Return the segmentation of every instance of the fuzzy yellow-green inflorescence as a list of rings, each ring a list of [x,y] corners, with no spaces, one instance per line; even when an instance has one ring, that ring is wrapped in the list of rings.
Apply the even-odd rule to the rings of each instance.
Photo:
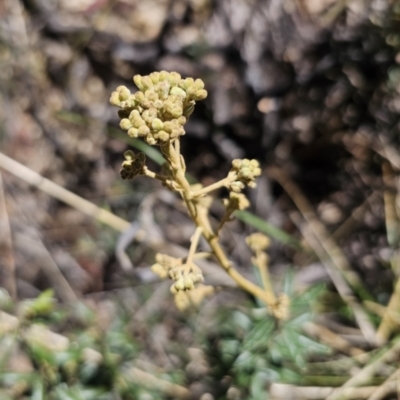
[[[190,78],[182,79],[180,74],[176,72],[160,71],[162,72],[154,72],[147,76],[135,75],[133,79],[139,90],[135,93],[131,93],[129,89],[124,86],[120,86],[111,94],[110,103],[121,108],[119,114],[121,118],[120,127],[128,132],[129,136],[136,138],[141,136],[149,145],[159,145],[178,138],[185,134],[184,126],[188,118],[193,111],[196,101],[202,100],[207,97],[207,92],[204,88],[203,80]]]
[[[265,235],[262,233],[258,232],[250,235],[246,238],[246,242],[248,246],[252,249],[253,252],[257,253],[257,252],[266,250],[270,245],[271,242],[269,237]]]
[[[175,294],[180,291],[192,290],[195,286],[195,284],[204,280],[202,272],[194,263],[189,264],[184,264],[182,259],[175,258],[164,254],[158,253],[156,256],[156,262],[152,267],[152,271],[158,275],[162,280],[168,276],[171,279],[175,281],[171,288],[171,292]]]
[[[247,159],[236,159],[232,161],[232,167],[230,172],[228,176],[234,176],[235,180],[230,184],[229,189],[237,193],[241,192],[245,187],[246,185],[252,188],[256,187],[255,179],[261,175],[261,169],[258,161],[254,159],[251,160]]]

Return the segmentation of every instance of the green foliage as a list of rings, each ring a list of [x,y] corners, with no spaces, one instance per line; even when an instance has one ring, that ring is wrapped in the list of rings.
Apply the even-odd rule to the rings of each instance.
[[[293,296],[290,310],[291,316],[289,320],[279,322],[263,309],[255,309],[247,311],[235,311],[220,315],[219,329],[209,337],[209,353],[213,360],[214,368],[213,374],[216,379],[220,379],[228,370],[232,378],[231,386],[241,389],[242,398],[254,400],[268,399],[268,385],[274,382],[284,382],[294,384],[301,382],[302,371],[311,357],[324,356],[331,354],[330,348],[306,336],[302,331],[303,324],[312,319],[312,305],[324,291],[323,287],[314,287],[294,297],[291,288],[291,274],[289,273],[286,278],[284,284],[285,293]]]

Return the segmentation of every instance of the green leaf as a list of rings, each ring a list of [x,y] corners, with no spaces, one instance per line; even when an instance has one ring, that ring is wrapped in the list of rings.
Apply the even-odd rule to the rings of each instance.
[[[296,238],[280,229],[268,223],[262,219],[248,211],[235,211],[234,215],[239,219],[245,223],[254,227],[260,231],[282,243],[288,245],[297,249],[301,248],[300,242]]]
[[[41,378],[37,378],[33,383],[32,391],[31,400],[45,400],[45,389],[44,384]]]
[[[267,392],[267,385],[269,381],[269,375],[262,371],[254,374],[251,380],[250,391],[251,396],[253,396],[254,400],[265,400],[268,393]]]

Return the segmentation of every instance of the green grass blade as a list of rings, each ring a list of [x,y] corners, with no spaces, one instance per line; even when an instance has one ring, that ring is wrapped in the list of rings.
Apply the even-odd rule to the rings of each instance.
[[[296,248],[301,248],[300,242],[296,238],[292,236],[280,229],[268,223],[250,212],[246,211],[237,211],[233,214],[240,220],[249,225],[254,227],[260,231],[282,243]]]

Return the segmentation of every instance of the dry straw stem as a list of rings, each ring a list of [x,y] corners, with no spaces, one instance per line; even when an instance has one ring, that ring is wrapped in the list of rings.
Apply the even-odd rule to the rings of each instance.
[[[0,168],[1,168],[25,181],[33,186],[77,209],[89,216],[119,231],[124,231],[129,228],[130,223],[118,217],[106,210],[100,208],[88,201],[45,178],[2,153],[0,153]]]
[[[275,180],[281,185],[291,198],[299,210],[310,229],[320,243],[324,251],[331,259],[336,268],[341,272],[354,291],[361,294],[366,294],[366,290],[360,278],[352,269],[346,257],[340,247],[332,237],[318,218],[314,211],[312,206],[308,200],[297,185],[285,174],[283,170],[277,167],[272,167],[267,170],[269,176]]]
[[[330,235],[325,227],[319,220],[313,210],[312,206],[296,184],[278,167],[273,167],[267,170],[269,176],[278,182],[288,194],[296,205],[307,225],[301,228],[303,235],[323,263],[326,269],[343,300],[349,305],[362,332],[367,341],[372,344],[376,344],[376,335],[375,330],[366,313],[353,294],[353,290],[357,292],[366,293],[361,280],[357,274],[352,270],[350,265],[341,249]],[[300,220],[295,212],[291,215],[295,220],[296,224],[301,225]]]
[[[385,216],[387,234],[388,242],[394,250],[394,251],[391,261],[392,269],[397,279],[395,287],[377,332],[378,338],[381,342],[386,342],[389,338],[392,332],[399,327],[399,323],[392,316],[393,313],[400,309],[400,259],[399,240],[400,236],[399,231],[399,219],[396,208],[396,200],[394,176],[394,172],[390,163],[384,162],[382,165],[382,176],[385,187],[384,194]]]
[[[329,395],[330,395],[337,389],[333,387],[321,387],[317,386],[307,387],[296,386],[285,384],[273,383],[270,388],[271,397],[275,400],[305,400],[303,399],[312,400],[327,400]],[[365,386],[367,387],[355,388],[345,388],[342,393],[342,399],[351,400],[361,400],[369,398],[379,387],[375,386]],[[396,389],[396,385],[392,384],[390,388],[393,393]]]
[[[371,378],[377,373],[378,373],[380,368],[385,364],[392,365],[396,363],[400,354],[400,339],[396,339],[387,349],[386,347],[377,358],[372,362],[366,366],[357,373],[351,378],[341,387],[334,390],[333,393],[328,396],[325,400],[336,400],[343,399],[345,391],[349,388],[352,388],[363,385],[368,383]]]
[[[1,264],[2,268],[0,272],[0,286],[5,288],[13,299],[15,300],[17,296],[15,270],[15,262],[13,253],[13,249],[10,225],[7,210],[3,184],[1,173],[0,174],[0,249],[0,259],[2,260]]]
[[[149,373],[139,369],[135,367],[132,367],[123,373],[123,377],[132,382],[152,390],[155,389],[168,395],[175,399],[190,399],[191,395],[190,391],[186,388],[180,385],[166,381],[155,376]]]
[[[378,387],[375,391],[367,400],[381,400],[386,397],[390,394],[396,391],[397,391],[399,395],[400,385],[400,369],[397,369],[393,374],[389,376],[387,380]]]
[[[58,185],[45,178],[14,160],[6,156],[0,152],[0,167],[38,189],[91,217],[120,232],[129,234],[132,237],[139,233],[134,224],[134,226],[127,221],[103,209]],[[140,216],[142,228],[146,231],[145,240],[146,243],[160,252],[168,251],[174,256],[179,257],[183,257],[187,255],[187,250],[180,246],[171,244],[166,244],[162,236],[160,231],[156,226],[152,219],[152,204],[161,197],[165,198],[167,194],[173,196],[170,192],[162,191],[162,196],[158,193],[151,194],[143,203],[143,209]],[[235,283],[220,269],[217,269],[215,264],[205,260],[199,261],[201,268],[207,272],[207,276],[216,284],[225,286],[236,287]],[[127,264],[127,268],[130,269],[132,264]]]
[[[312,322],[307,322],[303,327],[304,331],[310,336],[318,338],[321,342],[326,344],[335,349],[345,354],[352,356],[358,356],[366,353],[361,349],[357,348],[353,346],[345,339],[336,333],[325,327],[321,325],[316,324]]]
[[[325,267],[342,300],[346,303],[353,313],[356,321],[363,335],[368,342],[375,345],[376,339],[376,335],[375,330],[369,319],[367,314],[354,296],[350,287],[334,264],[331,258],[326,253],[316,235],[310,229],[309,225],[302,225],[300,216],[295,211],[289,215],[299,228],[302,234]]]

